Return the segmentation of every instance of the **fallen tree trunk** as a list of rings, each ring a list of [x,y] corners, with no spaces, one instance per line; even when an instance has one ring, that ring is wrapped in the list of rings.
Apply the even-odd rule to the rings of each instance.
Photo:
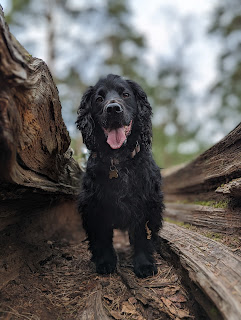
[[[196,201],[221,200],[233,198],[240,198],[241,186],[240,182],[241,174],[241,123],[223,139],[198,157],[193,161],[186,165],[179,168],[175,171],[163,170],[164,180],[164,188],[167,201],[187,200],[191,202]]]
[[[72,219],[72,225],[69,235],[74,233],[75,226],[81,230],[81,223],[76,211],[75,198],[79,191],[81,172],[78,164],[72,157],[72,152],[70,148],[70,138],[62,117],[58,91],[46,64],[42,60],[32,57],[17,41],[10,33],[8,27],[5,22],[2,10],[0,5],[0,233],[0,287],[17,277],[23,265],[37,265],[39,261],[43,260],[52,254],[51,250],[46,250],[46,240],[61,231],[62,235],[66,235],[66,229]]]
[[[170,252],[175,257],[177,269],[181,265],[187,274],[187,281],[191,278],[190,287],[197,300],[207,313],[210,319],[219,319],[236,320],[241,319],[241,261],[239,255],[240,249],[239,244],[235,243],[238,247],[234,249],[235,254],[227,247],[201,234],[207,234],[207,230],[212,233],[222,233],[227,240],[228,245],[233,245],[229,239],[240,239],[241,221],[240,209],[241,205],[241,138],[241,123],[218,143],[191,162],[173,169],[164,170],[164,191],[166,202],[165,216],[174,220],[196,226],[195,232],[183,227],[165,222],[160,235],[165,241]],[[215,304],[216,310],[207,302],[207,296]],[[199,288],[201,293],[196,294]]]
[[[211,299],[223,317],[228,320],[237,320],[241,319],[241,260],[239,256],[235,255],[225,246],[203,236],[197,233],[169,223],[165,223],[163,229],[160,234],[162,238],[166,240],[172,251],[176,254],[178,261],[188,273],[191,280],[201,289],[203,293]],[[206,300],[196,298],[203,307],[211,319],[221,319],[206,303]]]
[[[165,216],[171,219],[186,223],[195,226],[209,229],[212,232],[219,232],[225,234],[241,234],[241,219],[239,210],[234,210],[226,208],[218,208],[210,206],[206,206],[193,204],[173,203],[166,203]]]
[[[0,230],[10,221],[14,215],[21,214],[21,211],[31,211],[35,208],[43,207],[62,197],[71,196],[78,194],[81,172],[79,167],[72,157],[72,153],[70,147],[70,138],[61,114],[61,106],[58,95],[58,91],[46,64],[42,60],[31,57],[10,33],[8,27],[5,22],[2,10],[0,10],[0,129],[0,203],[1,207],[0,218]]]
[[[33,192],[33,188],[51,193],[66,194],[74,195],[78,192],[80,173],[79,167],[73,159],[69,148],[70,138],[61,114],[61,106],[58,95],[58,91],[46,64],[42,60],[32,57],[16,40],[10,33],[4,19],[2,10],[0,10],[0,127],[0,179],[1,183],[0,190],[0,199],[5,200],[11,197],[16,198],[19,192]]]
[[[241,226],[241,218],[240,214],[241,200],[241,122],[237,127],[218,143],[202,154],[193,161],[185,165],[180,166],[175,169],[171,169],[163,170],[164,182],[164,191],[166,202],[166,216],[176,220],[207,228],[214,232],[220,232],[230,234],[240,234]]]

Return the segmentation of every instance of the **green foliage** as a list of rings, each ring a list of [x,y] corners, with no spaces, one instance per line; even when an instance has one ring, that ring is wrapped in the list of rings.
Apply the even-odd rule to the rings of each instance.
[[[11,0],[11,11],[5,17],[6,21],[8,24],[15,23],[14,17],[16,12],[23,12],[27,8],[31,1],[32,0]]]
[[[176,134],[169,136],[164,133],[163,126],[153,126],[153,154],[156,161],[159,167],[164,168],[170,167],[182,163],[187,162],[191,160],[199,154],[200,150],[192,153],[185,154],[180,152],[178,149],[181,143],[186,141],[186,135]]]

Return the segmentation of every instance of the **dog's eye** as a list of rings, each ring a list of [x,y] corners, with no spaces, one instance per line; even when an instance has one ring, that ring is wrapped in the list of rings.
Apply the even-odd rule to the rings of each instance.
[[[104,98],[103,100],[103,97],[99,96],[96,98],[96,102],[103,102]]]
[[[124,98],[126,98],[130,97],[130,94],[128,92],[124,92],[123,95]]]

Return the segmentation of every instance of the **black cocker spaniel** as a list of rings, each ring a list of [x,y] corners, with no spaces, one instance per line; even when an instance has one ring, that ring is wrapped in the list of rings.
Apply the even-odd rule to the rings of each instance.
[[[110,74],[105,78],[100,79],[94,87],[90,87],[84,94],[78,111],[77,126],[82,132],[83,140],[90,152],[86,170],[82,183],[82,189],[79,199],[79,211],[83,217],[83,224],[89,240],[89,248],[92,253],[92,259],[96,265],[96,271],[101,274],[108,274],[115,271],[117,259],[112,243],[113,229],[128,230],[130,242],[134,249],[133,260],[135,274],[139,277],[146,277],[155,274],[157,270],[153,256],[155,239],[162,224],[163,198],[161,190],[161,178],[160,171],[153,159],[151,151],[152,130],[151,119],[152,111],[146,95],[140,86],[133,81],[125,79],[117,75]]]

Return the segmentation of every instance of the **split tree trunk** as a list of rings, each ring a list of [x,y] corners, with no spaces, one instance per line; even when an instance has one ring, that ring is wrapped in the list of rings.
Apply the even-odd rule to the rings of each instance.
[[[0,15],[0,136],[0,176],[1,182],[5,183],[4,188],[1,183],[0,195],[3,200],[6,190],[5,185],[11,186],[16,185],[29,188],[36,188],[50,193],[69,194],[76,194],[78,191],[80,170],[77,164],[73,159],[69,148],[70,142],[70,138],[61,114],[61,106],[58,95],[58,91],[46,64],[42,60],[32,57],[28,53],[16,40],[9,32],[1,10]]]
[[[236,128],[229,133],[226,137],[188,164],[176,170],[172,171],[168,170],[164,171],[165,178],[165,182],[164,186],[167,200],[170,201],[183,200],[193,202],[193,201],[222,200],[238,199],[241,195],[241,122]]]
[[[209,149],[194,160],[186,165],[173,170],[168,169],[163,171],[164,179],[164,190],[166,202],[166,215],[171,218],[198,226],[208,228],[213,232],[232,233],[241,234],[241,217],[240,213],[241,199],[241,123],[218,143]]]
[[[200,234],[209,234],[227,238],[227,243],[232,244],[230,239],[240,239],[241,230],[241,123],[218,143],[191,162],[178,168],[164,170],[164,191],[166,202],[165,216],[171,221],[185,222],[183,227],[166,222],[160,234],[166,243],[176,263],[176,267],[184,269],[188,276],[187,278],[192,280],[189,285],[196,299],[208,314],[210,319],[240,320],[241,316],[241,272],[240,245],[237,241],[233,250]],[[215,308],[208,305],[211,300]],[[194,228],[197,232],[190,230]]]
[[[77,226],[81,231],[81,223],[76,211],[75,199],[79,191],[81,172],[78,164],[72,157],[72,152],[70,148],[70,137],[62,118],[61,105],[59,100],[58,91],[47,66],[42,60],[32,57],[17,41],[10,33],[8,27],[5,22],[2,10],[0,5],[0,288],[10,280],[15,278],[24,264],[33,265],[52,254],[46,247],[46,240],[61,230],[63,236],[65,227],[72,224],[68,234],[73,234]]]

